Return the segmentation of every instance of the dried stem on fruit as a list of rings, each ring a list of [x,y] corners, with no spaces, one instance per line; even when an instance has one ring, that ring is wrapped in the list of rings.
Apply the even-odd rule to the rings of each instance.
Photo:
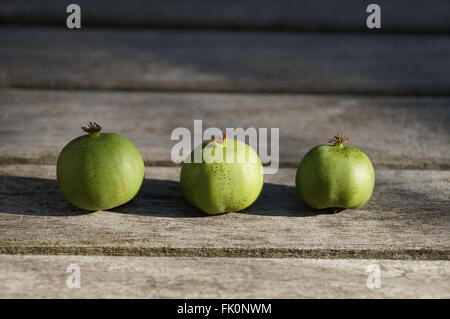
[[[82,126],[81,129],[88,133],[96,133],[100,132],[102,128],[98,123],[94,122],[88,122],[90,123],[86,126]]]
[[[348,142],[349,140],[350,142],[350,137],[343,135],[339,133],[338,133],[332,138],[328,139],[328,142],[331,144],[343,144]]]

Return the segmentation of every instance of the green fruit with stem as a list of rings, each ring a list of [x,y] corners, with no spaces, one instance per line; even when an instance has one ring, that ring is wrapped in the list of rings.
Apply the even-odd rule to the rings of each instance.
[[[74,205],[85,210],[105,210],[119,206],[129,201],[137,194],[144,180],[144,164],[142,156],[136,146],[129,140],[117,134],[109,133],[100,133],[101,127],[96,123],[91,123],[86,127],[81,128],[89,134],[78,137],[67,144],[60,153],[57,163],[57,179],[60,189],[67,200]]]
[[[316,209],[330,209],[333,214],[345,209],[359,208],[365,204],[370,198],[374,189],[375,179],[374,169],[372,163],[367,155],[359,149],[353,146],[348,146],[344,145],[350,138],[338,134],[328,141],[332,145],[323,145],[317,146],[310,150],[303,158],[298,167],[296,177],[296,187],[300,196],[307,205]]]
[[[217,139],[213,136],[211,140],[205,142],[193,151],[182,166],[180,180],[183,193],[187,201],[205,213],[213,215],[243,210],[248,207],[259,197],[264,181],[264,173],[262,164],[258,155],[249,145],[237,140],[228,140],[225,135],[222,139]],[[196,151],[198,160],[196,161]]]

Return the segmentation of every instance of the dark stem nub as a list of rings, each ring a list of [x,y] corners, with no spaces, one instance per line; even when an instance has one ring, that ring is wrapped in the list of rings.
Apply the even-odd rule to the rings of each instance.
[[[332,138],[328,139],[328,142],[331,144],[342,144],[346,143],[351,140],[350,139],[348,136],[343,135],[339,133],[338,133]]]
[[[336,214],[346,209],[344,208],[337,207],[333,207],[331,208],[330,209],[330,213],[332,214]]]
[[[214,136],[216,135],[212,135],[210,141],[210,142],[223,143],[226,141],[226,134],[223,134],[223,135],[222,139],[218,139]]]
[[[96,133],[100,132],[102,128],[101,127],[98,123],[94,122],[88,122],[90,123],[86,126],[82,126],[81,129],[88,133]]]

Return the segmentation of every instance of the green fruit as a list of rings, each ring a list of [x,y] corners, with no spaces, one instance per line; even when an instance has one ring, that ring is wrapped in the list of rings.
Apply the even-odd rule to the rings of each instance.
[[[223,140],[217,140],[213,137],[210,141],[205,142],[190,154],[190,163],[185,162],[182,166],[180,179],[183,193],[187,201],[202,211],[212,215],[243,210],[251,205],[258,197],[262,189],[264,181],[264,173],[261,161],[257,153],[248,145],[237,140],[229,140],[224,137]],[[195,163],[195,152],[199,152],[201,163]]]
[[[67,200],[77,207],[88,210],[104,210],[119,206],[131,200],[137,193],[141,186],[144,179],[144,163],[140,152],[131,141],[119,135],[111,133],[100,133],[101,127],[96,123],[89,123],[89,127],[82,127],[88,134],[78,137],[67,144],[60,153],[57,164],[57,178],[60,189]]]
[[[351,146],[345,146],[344,143],[348,141],[348,137],[337,135],[328,141],[333,145],[323,145],[315,147],[306,154],[298,166],[296,177],[296,187],[300,196],[308,206],[318,209],[330,208],[333,213],[337,212],[344,209],[354,208],[358,208],[365,204],[370,198],[374,189],[375,175],[373,166],[367,155],[358,148]]]

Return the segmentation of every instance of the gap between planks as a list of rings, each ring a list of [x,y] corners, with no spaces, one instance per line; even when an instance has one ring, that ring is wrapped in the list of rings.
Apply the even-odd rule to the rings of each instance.
[[[391,260],[439,260],[446,261],[450,260],[450,250],[414,249],[391,251],[369,250],[353,250],[313,249],[307,250],[303,249],[261,248],[254,249],[238,248],[182,248],[160,247],[101,247],[85,246],[81,247],[59,246],[49,246],[45,244],[41,246],[26,246],[15,243],[4,242],[0,241],[0,254],[11,255],[65,255],[98,256],[171,257],[233,258],[292,258],[315,259],[368,259]]]
[[[336,31],[369,32],[379,31],[386,32],[426,32],[437,33],[450,31],[448,16],[450,6],[446,0],[435,0],[428,2],[417,0],[400,1],[378,0],[377,4],[382,8],[382,30],[369,30],[364,22],[368,14],[365,9],[372,2],[368,0],[315,1],[285,0],[281,2],[266,0],[212,1],[204,0],[191,1],[169,0],[159,2],[136,0],[130,0],[125,3],[119,0],[78,0],[77,4],[82,8],[82,28],[99,27],[143,28],[147,27],[166,28],[191,28],[239,30],[295,31],[316,30],[330,32]],[[16,1],[9,3],[0,4],[0,16],[5,23],[32,25],[50,25],[59,26],[64,24],[63,6],[56,0],[47,0],[45,7],[29,1]]]

